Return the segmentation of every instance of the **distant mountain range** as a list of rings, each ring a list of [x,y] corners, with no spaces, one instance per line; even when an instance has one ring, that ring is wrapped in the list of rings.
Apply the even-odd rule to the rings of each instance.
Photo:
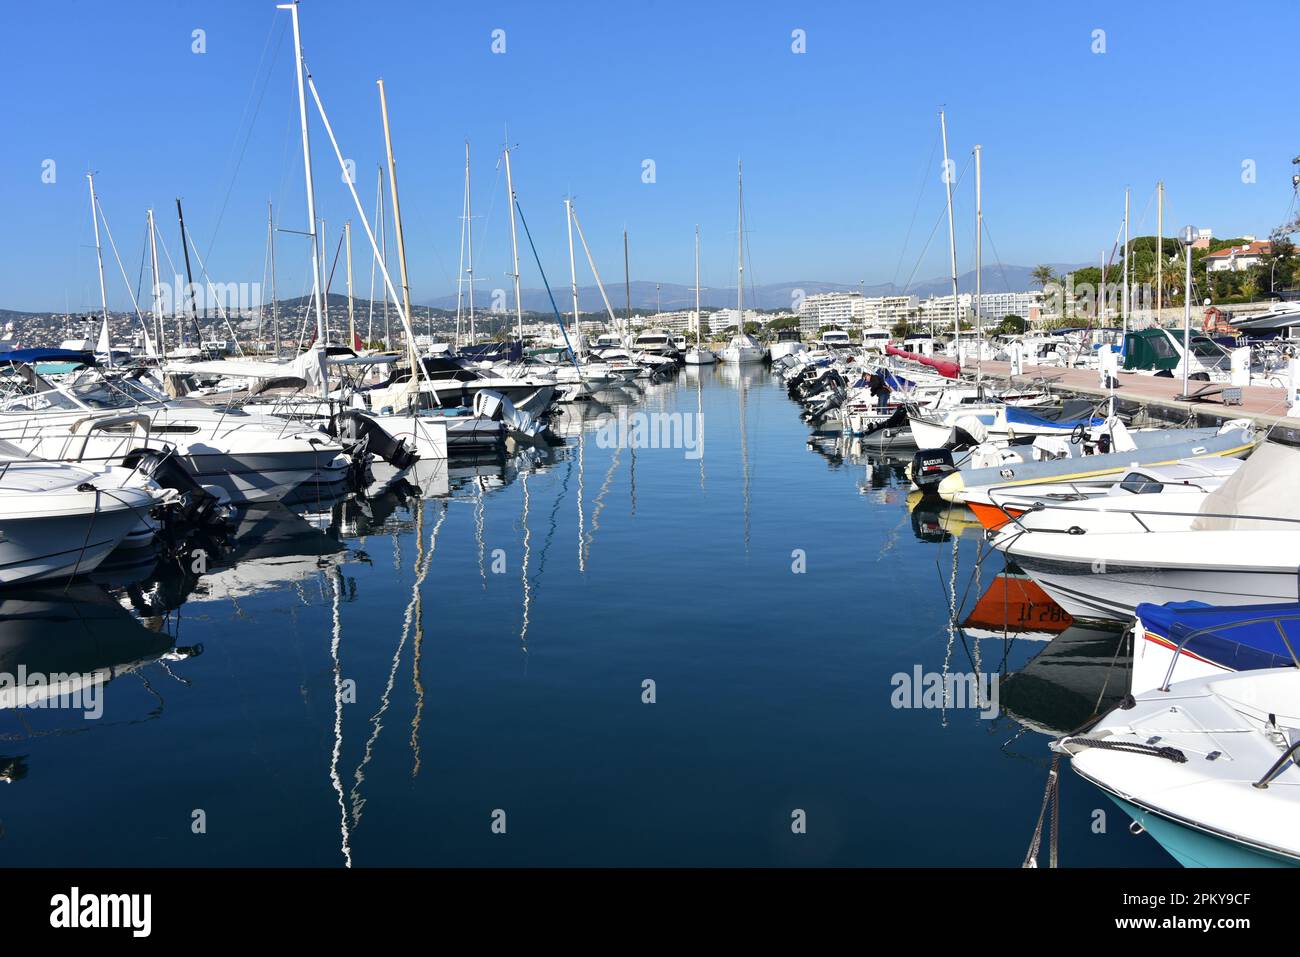
[[[804,296],[826,292],[864,292],[868,297],[905,294],[920,297],[951,294],[951,280],[945,276],[911,283],[906,289],[887,283],[866,285],[824,282],[811,280],[766,284],[745,290],[745,307],[763,310],[791,310],[799,290]],[[659,309],[672,311],[694,308],[694,290],[688,285],[637,280],[630,283],[631,303],[635,311],[644,312]],[[982,289],[986,292],[1020,292],[1035,289],[1031,266],[985,266],[982,271]],[[416,320],[456,311],[456,296],[451,294],[413,305]],[[736,291],[734,287],[703,288],[700,294],[703,307],[711,309],[736,306]],[[553,308],[545,289],[522,289],[524,311],[549,315]],[[603,313],[604,305],[597,286],[579,286],[579,310],[585,313]],[[0,309],[0,323],[30,319],[47,320],[64,315],[60,312],[29,312]],[[614,281],[605,288],[616,315],[622,315],[628,298],[622,281]],[[279,300],[279,307],[283,316],[299,314],[310,305],[310,296]],[[569,286],[554,287],[555,305],[565,315],[573,311]],[[476,293],[476,312],[489,313],[493,305],[493,291],[480,288]],[[346,311],[346,295],[330,293],[328,307],[332,318]],[[957,278],[960,292],[973,292],[975,273],[971,270]],[[353,309],[358,318],[369,318],[370,302],[356,298]],[[1087,264],[1052,263],[1053,270],[1061,275]],[[513,310],[513,292],[506,288],[503,305],[508,312]],[[377,314],[383,310],[381,300],[373,304]]]
[[[888,283],[866,285],[824,282],[811,280],[767,284],[745,289],[745,307],[766,310],[791,309],[799,290],[804,296],[826,292],[863,292],[869,297],[906,294],[925,298],[931,295],[948,295],[951,291],[951,278],[941,277],[912,283],[906,290]],[[673,311],[694,308],[693,286],[671,283],[659,284],[638,280],[630,283],[632,309]],[[1005,266],[985,266],[982,270],[982,289],[986,292],[1019,292],[1037,289],[1030,275],[1035,267],[1009,265]],[[705,308],[735,307],[737,290],[733,287],[701,289],[701,304]],[[551,301],[544,289],[522,289],[521,296],[525,311],[552,312]],[[605,308],[597,286],[579,286],[579,308],[581,312],[600,312]],[[605,286],[611,305],[620,316],[626,307],[627,296],[623,282],[617,281]],[[571,293],[568,285],[554,288],[555,304],[563,314],[572,312]],[[456,295],[449,295],[430,300],[426,304],[435,308],[456,310]],[[958,276],[960,292],[974,292],[975,270]],[[491,293],[480,290],[476,292],[476,309],[491,305]],[[1085,264],[1052,264],[1057,273],[1069,272]],[[506,301],[513,306],[513,292],[506,289]]]

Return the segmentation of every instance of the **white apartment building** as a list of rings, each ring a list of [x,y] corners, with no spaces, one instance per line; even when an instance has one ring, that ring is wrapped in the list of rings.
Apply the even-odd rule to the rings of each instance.
[[[800,318],[800,331],[804,334],[815,334],[819,329],[830,326],[860,325],[887,328],[914,315],[918,305],[917,297],[904,295],[895,296],[865,297],[859,293],[837,293],[812,294],[804,299],[797,313]]]
[[[1042,308],[1042,294],[1038,292],[981,293],[980,299],[981,307],[980,312],[985,322],[998,323],[1007,315],[1017,315],[1028,321],[1038,317]],[[933,296],[919,302],[918,308],[920,321],[934,327],[952,327],[954,319],[953,296]],[[962,292],[957,298],[961,318],[963,322],[974,322],[974,295]]]

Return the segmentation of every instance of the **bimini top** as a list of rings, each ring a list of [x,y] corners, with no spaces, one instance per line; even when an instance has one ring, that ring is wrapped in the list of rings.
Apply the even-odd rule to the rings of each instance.
[[[1300,603],[1243,605],[1226,607],[1216,607],[1195,601],[1162,604],[1141,603],[1134,611],[1146,631],[1176,646],[1186,641],[1183,650],[1236,671],[1296,666],[1294,654],[1300,655]]]
[[[92,366],[97,363],[94,354],[88,351],[70,350],[54,348],[29,348],[0,352],[0,362],[7,362],[19,364],[32,364],[40,362],[66,362]]]

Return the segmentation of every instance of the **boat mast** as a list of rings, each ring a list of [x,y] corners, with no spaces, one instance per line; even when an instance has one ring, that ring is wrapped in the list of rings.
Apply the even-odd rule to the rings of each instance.
[[[953,205],[952,194],[952,171],[949,159],[945,112],[940,110],[939,115],[941,126],[944,168],[944,179],[946,188],[948,228],[950,241],[950,267],[954,312],[954,343],[957,362],[960,367],[961,361],[960,319]]]
[[[1156,254],[1156,308],[1155,323],[1158,327],[1161,321],[1162,295],[1163,238],[1163,207],[1164,185],[1162,180],[1157,182],[1157,206],[1158,238]]]
[[[571,278],[571,290],[574,326],[579,339],[579,349],[581,349],[579,298],[578,287],[576,277],[576,264],[573,237],[573,218],[571,198],[566,197],[564,201],[566,213],[566,219]]]
[[[273,210],[272,203],[268,200],[268,242],[270,253],[271,295],[272,319],[275,348],[275,357],[279,359],[281,355],[281,349],[280,328],[278,314],[278,301],[276,289],[276,276]]]
[[[151,252],[151,264],[153,280],[153,306],[156,348],[160,358],[165,358],[166,353],[163,320],[161,305],[161,296],[159,266],[157,250],[155,222],[152,208],[148,208],[147,213],[149,237]]]
[[[977,395],[982,397],[982,355],[984,344],[982,329],[982,216],[981,145],[977,144],[974,148],[975,173],[976,213],[975,280],[975,291],[974,308],[976,348],[976,377]]]
[[[632,307],[631,306],[630,283],[629,251],[628,246],[628,234],[626,226],[623,231],[623,238],[625,269],[625,292],[626,302],[624,336],[625,340],[630,335]]]
[[[111,335],[109,331],[109,321],[107,305],[102,250],[99,233],[98,221],[97,198],[95,192],[93,179],[94,173],[89,171],[86,175],[88,180],[97,260],[99,285],[101,296],[102,320],[102,329],[101,338],[107,341],[107,362],[110,368],[113,364],[111,342]]]
[[[700,252],[700,229],[698,223],[695,228],[695,310],[696,340],[697,352],[702,347],[701,338],[700,283],[700,268],[699,264]]]
[[[468,284],[469,335],[471,344],[476,343],[474,295],[473,254],[472,231],[472,204],[470,158],[470,144],[466,139],[465,148],[466,163],[465,168],[465,204],[467,261],[466,276]]]
[[[196,348],[201,349],[202,345],[202,331],[199,324],[195,299],[196,286],[193,280],[189,252],[189,242],[183,218],[182,200],[178,197],[176,201],[181,244],[185,262],[189,308],[189,312],[196,336]]]
[[[738,277],[737,300],[737,336],[742,335],[744,331],[743,306],[744,261],[743,229],[744,225],[743,212],[743,162],[738,159]]]
[[[381,77],[377,82],[379,93],[387,156],[390,189],[393,208],[393,221],[397,241],[400,275],[402,286],[403,308],[410,331],[411,341],[407,344],[413,375],[418,361],[413,333],[407,264],[405,252],[395,165],[386,100],[384,82]]]
[[[510,212],[511,241],[513,261],[513,281],[517,320],[517,333],[522,354],[523,342],[523,332],[519,261],[517,237],[515,197],[512,180],[510,157],[511,148],[507,145],[504,151],[504,156]]]
[[[1130,307],[1130,214],[1130,188],[1125,189],[1124,238],[1124,260],[1123,265],[1122,334],[1126,339]]]
[[[300,116],[300,128],[303,153],[308,225],[311,242],[311,254],[313,281],[313,297],[316,320],[317,342],[323,344],[325,340],[323,301],[324,288],[320,247],[318,239],[310,143],[305,94],[304,71],[298,10],[298,0],[277,5],[277,9],[287,9],[291,12],[294,43],[296,82]],[[321,388],[323,397],[328,395],[328,381],[322,376]]]
[[[354,310],[352,253],[351,246],[350,219],[345,224],[345,234],[347,282],[348,316],[348,348],[355,348],[357,343]]]

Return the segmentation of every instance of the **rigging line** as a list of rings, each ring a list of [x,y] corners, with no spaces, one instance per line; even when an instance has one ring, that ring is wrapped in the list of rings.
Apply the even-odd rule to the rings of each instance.
[[[936,133],[932,141],[930,154],[924,169],[922,181],[919,188],[903,246],[900,248],[899,259],[891,279],[891,291],[896,288],[896,282],[914,226],[930,175],[939,142],[939,137]]]
[[[102,222],[121,276],[128,292],[132,297],[132,303],[137,316],[145,333],[146,341],[148,341],[148,328],[141,313],[137,299],[132,291],[119,254],[111,233],[107,219],[97,197],[95,204]],[[109,348],[111,354],[111,341]]]
[[[226,191],[213,228],[207,252],[210,257],[219,232],[239,170],[242,165],[265,94],[270,85],[270,76],[279,57],[279,53],[287,27],[287,21],[277,15],[273,19],[267,35],[257,68],[254,73],[252,85],[236,130],[244,129],[244,121],[248,113],[248,108],[258,88],[258,82],[272,39],[278,27],[281,41],[275,45],[275,53],[264,77],[261,80],[261,92],[258,96],[252,115],[249,119],[245,134],[227,184]],[[231,162],[228,155],[227,166]]]
[[[207,294],[215,290],[215,285],[207,271],[203,259],[199,254],[197,247],[193,239],[192,233],[187,232],[186,235],[200,267],[200,271],[208,287]],[[236,349],[242,358],[244,354],[237,335],[218,296],[215,302],[218,314],[223,320],[235,344]]]
[[[945,208],[936,221],[922,250],[903,289],[904,293],[911,287],[913,279],[923,260],[930,244],[940,225],[947,216],[947,207],[945,202]],[[968,156],[966,164],[952,186],[955,193],[971,164],[972,158]]]
[[[1011,292],[1008,280],[1006,276],[1004,264],[997,250],[989,229],[987,219],[985,219],[983,224],[984,234],[988,241],[993,253],[995,262],[1002,278],[1004,288],[1004,292]]]
[[[143,273],[148,250],[148,227],[146,223],[144,233],[144,237],[142,245],[142,252],[140,262],[140,266],[137,278],[137,283],[135,289],[135,297],[138,302],[143,277]]]

